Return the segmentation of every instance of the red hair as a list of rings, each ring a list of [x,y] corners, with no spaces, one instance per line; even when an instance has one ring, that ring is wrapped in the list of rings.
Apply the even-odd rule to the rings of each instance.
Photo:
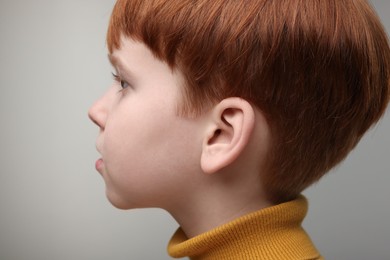
[[[156,56],[174,68],[178,68],[187,77],[182,107],[185,112],[200,113],[211,104],[232,96],[244,98],[256,106],[266,115],[273,134],[273,147],[268,160],[268,168],[264,180],[270,199],[280,201],[291,199],[345,158],[356,145],[362,136],[383,114],[389,101],[390,71],[390,50],[386,34],[376,14],[365,0],[344,1],[336,0],[166,0],[118,0],[113,10],[107,37],[109,51],[119,48],[121,34],[128,36],[145,43]]]

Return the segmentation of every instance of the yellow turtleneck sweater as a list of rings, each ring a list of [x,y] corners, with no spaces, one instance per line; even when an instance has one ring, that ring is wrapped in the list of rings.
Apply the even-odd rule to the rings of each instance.
[[[244,216],[193,238],[189,239],[185,236],[184,232],[179,228],[173,236],[168,246],[168,251],[171,256],[177,258],[184,257],[188,257],[193,260],[236,260],[245,259],[252,260],[256,259],[271,260],[296,260],[323,259],[318,252],[307,234],[302,228],[301,224],[307,212],[307,201],[305,197],[300,196],[295,200],[267,208]]]

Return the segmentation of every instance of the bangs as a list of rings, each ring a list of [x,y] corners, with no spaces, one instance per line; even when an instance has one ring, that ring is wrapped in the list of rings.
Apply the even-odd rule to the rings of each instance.
[[[177,51],[181,42],[184,26],[190,18],[190,12],[193,2],[184,0],[176,1],[148,0],[118,0],[114,7],[109,24],[107,36],[107,43],[110,54],[116,49],[120,48],[121,40],[121,36],[125,36],[142,42],[148,46],[156,57],[167,62],[172,67],[174,64]]]

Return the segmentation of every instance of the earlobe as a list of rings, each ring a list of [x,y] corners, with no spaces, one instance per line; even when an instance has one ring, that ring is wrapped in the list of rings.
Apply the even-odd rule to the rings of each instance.
[[[244,150],[250,139],[255,123],[255,117],[254,110],[251,104],[245,100],[235,97],[225,99],[214,107],[207,134],[203,143],[201,161],[201,165],[203,172],[211,174],[217,172],[234,162]]]

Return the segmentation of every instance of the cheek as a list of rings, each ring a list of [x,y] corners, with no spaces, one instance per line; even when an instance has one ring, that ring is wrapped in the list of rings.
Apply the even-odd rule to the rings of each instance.
[[[110,116],[107,120],[104,136],[104,146],[106,165],[109,170],[114,169],[119,172],[133,171],[138,173],[155,168],[162,172],[161,168],[166,168],[173,170],[183,164],[182,160],[186,160],[186,157],[194,156],[194,145],[201,143],[201,140],[193,140],[197,138],[196,133],[197,126],[196,121],[177,116],[177,105],[175,93],[170,93],[166,91],[168,93],[147,93],[140,96],[133,93],[126,97],[111,111]]]
[[[104,135],[104,150],[107,167],[122,172],[130,170],[140,170],[139,167],[150,167],[150,161],[156,160],[157,155],[169,151],[169,147],[172,142],[172,131],[173,117],[169,110],[165,108],[156,106],[146,106],[146,101],[142,104],[132,103],[132,106],[121,106],[116,109],[110,118],[108,118]]]

